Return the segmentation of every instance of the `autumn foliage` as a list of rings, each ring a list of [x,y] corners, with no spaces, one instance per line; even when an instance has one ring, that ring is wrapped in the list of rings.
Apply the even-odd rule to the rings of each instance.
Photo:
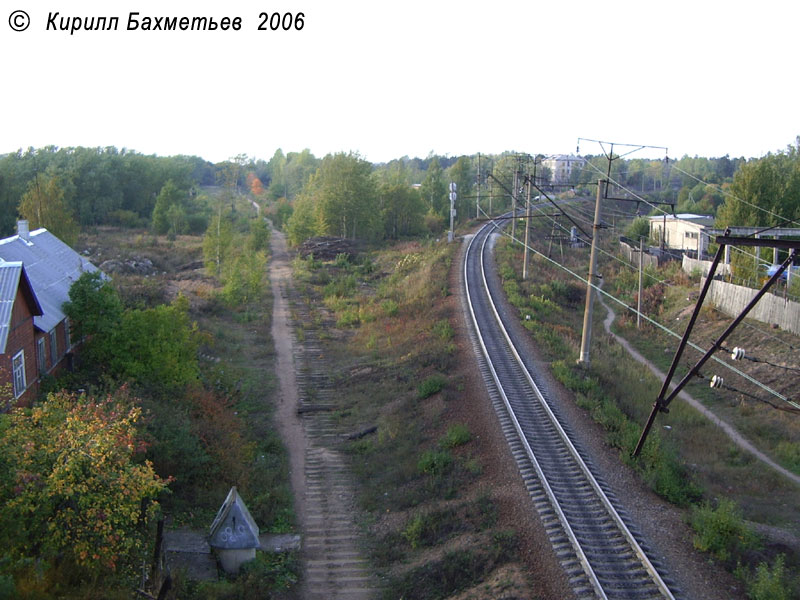
[[[144,526],[158,509],[157,496],[169,483],[157,476],[149,462],[142,459],[144,449],[137,426],[141,412],[124,389],[101,400],[62,392],[49,395],[46,401],[32,408],[17,408],[0,417],[0,539],[5,565],[24,565],[32,559],[43,560],[53,568],[68,566],[89,575],[116,569],[138,555],[144,548]]]

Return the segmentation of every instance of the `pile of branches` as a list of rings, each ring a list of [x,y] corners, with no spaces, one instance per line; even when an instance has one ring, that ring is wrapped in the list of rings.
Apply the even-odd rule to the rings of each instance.
[[[358,245],[356,241],[343,238],[333,237],[315,237],[307,240],[300,245],[297,252],[304,258],[312,254],[315,260],[330,261],[335,260],[338,255],[345,254],[350,258],[354,257],[358,251]]]

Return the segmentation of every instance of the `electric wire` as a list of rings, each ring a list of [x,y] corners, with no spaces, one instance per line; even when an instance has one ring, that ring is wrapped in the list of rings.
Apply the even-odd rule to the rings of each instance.
[[[721,384],[718,379],[713,386],[733,392],[768,405],[774,409],[783,411],[795,414],[795,413],[800,414],[800,408],[791,408],[778,405],[766,399],[746,391],[742,390],[723,382]],[[711,382],[715,380],[706,376],[699,372],[694,375],[699,379]]]
[[[512,237],[509,233],[498,227],[501,234],[526,248],[530,251],[568,273],[585,284],[594,288],[596,292],[602,294],[614,302],[660,329],[669,335],[681,340],[681,335],[655,320],[641,313],[634,307],[627,304],[588,280],[571,269],[531,247],[525,245],[523,241]],[[717,357],[712,354],[711,359],[763,390],[800,411],[800,404],[788,398],[747,374]],[[704,355],[706,350],[689,340],[687,345]],[[490,216],[483,212],[488,217]]]
[[[800,223],[792,219],[787,218],[777,214],[770,210],[762,207],[738,197],[732,193],[726,190],[717,184],[706,182],[700,179],[696,176],[683,170],[675,165],[672,167],[677,171],[698,182],[716,188],[724,195],[755,209],[766,213],[769,215],[782,221],[794,224],[800,227]]]
[[[657,211],[667,215],[671,214],[642,197],[619,182],[608,176],[589,160],[585,160],[583,164],[590,167],[623,190],[631,194],[637,201],[641,201]],[[669,161],[670,169],[674,168],[679,172],[683,173],[701,183],[714,186],[716,184],[709,184],[699,179],[693,175],[682,170],[673,163],[676,161]],[[632,268],[639,269],[634,265],[630,264],[600,248],[596,248],[602,253],[623,264],[625,264]],[[728,192],[720,187],[722,193],[731,197],[735,200],[743,202],[761,210],[766,210],[745,201]],[[735,252],[739,252],[749,256],[754,256],[739,248],[732,246]],[[649,276],[666,285],[672,285],[668,282],[659,280],[649,275]],[[780,216],[770,211],[765,211],[770,214],[779,218]],[[762,331],[753,325],[747,324],[750,327],[758,331]],[[762,260],[762,263],[769,264],[766,260]],[[564,228],[562,225],[557,223],[557,226]],[[587,243],[591,241],[582,240]]]
[[[766,360],[745,354],[740,358],[743,360],[747,360],[755,363],[759,363],[766,364],[773,367],[782,369],[790,371],[800,372],[800,368],[783,365],[776,364]],[[733,354],[735,350],[733,350],[728,347],[721,345],[719,349],[727,353]]]

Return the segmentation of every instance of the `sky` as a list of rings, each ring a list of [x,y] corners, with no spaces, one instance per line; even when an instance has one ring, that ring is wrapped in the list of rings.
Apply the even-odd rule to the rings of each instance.
[[[403,157],[503,152],[600,154],[600,145],[579,138],[634,145],[651,146],[631,154],[631,158],[698,156],[756,157],[785,149],[800,133],[796,38],[800,4],[783,0],[746,3],[739,0],[589,1],[556,2],[495,0],[491,2],[318,0],[252,1],[6,0],[0,14],[0,51],[3,87],[0,96],[0,154],[39,146],[114,146],[147,154],[196,155],[217,163],[239,154],[268,160],[279,147],[285,152],[309,149],[318,157],[335,152],[355,152],[375,163]],[[127,31],[129,13],[145,17],[241,17],[240,31]],[[58,27],[72,18],[119,17],[116,31],[61,31]],[[302,30],[259,31],[262,13],[303,14]],[[17,10],[29,15],[28,29],[13,31],[25,23]]]

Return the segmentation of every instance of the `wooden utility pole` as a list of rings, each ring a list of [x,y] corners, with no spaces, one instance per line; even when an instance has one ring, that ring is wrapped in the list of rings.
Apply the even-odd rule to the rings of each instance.
[[[525,229],[524,250],[523,271],[522,276],[523,280],[526,280],[528,275],[529,251],[529,236],[531,217],[531,179],[529,174],[526,178],[527,194],[526,193],[527,199],[526,220]]]
[[[478,153],[477,158],[477,186],[476,209],[476,219],[480,219],[480,189],[481,185],[480,168],[480,153]]]
[[[639,266],[638,289],[637,312],[637,329],[641,328],[640,327],[640,323],[641,309],[643,285],[643,246],[644,238],[640,237],[639,258]]]
[[[512,244],[516,239],[516,200],[518,185],[518,177],[519,171],[516,167],[514,174],[513,185],[512,190],[512,231],[511,235],[512,239]]]
[[[595,292],[594,285],[598,279],[596,271],[596,249],[599,237],[600,223],[600,213],[601,199],[603,196],[603,186],[606,182],[603,180],[599,180],[597,189],[592,241],[590,256],[590,264],[587,289],[580,354],[578,364],[588,369],[590,365],[590,348],[591,340],[593,308],[595,296]]]

